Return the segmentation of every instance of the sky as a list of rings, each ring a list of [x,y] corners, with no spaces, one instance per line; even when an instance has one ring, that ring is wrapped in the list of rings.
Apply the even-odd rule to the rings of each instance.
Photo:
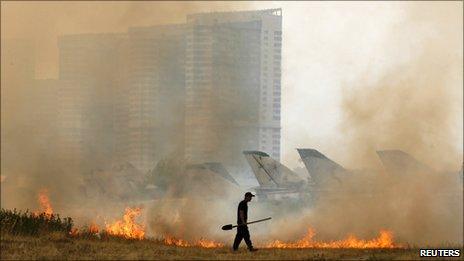
[[[36,59],[36,78],[58,78],[58,57],[57,36],[65,34],[114,32],[126,32],[128,27],[185,22],[187,13],[275,8],[283,8],[282,103],[282,162],[293,168],[301,164],[295,148],[306,147],[316,148],[337,161],[350,167],[356,167],[360,159],[347,156],[355,149],[369,143],[365,148],[372,150],[393,146],[401,146],[410,133],[427,130],[415,143],[407,144],[401,149],[410,150],[421,159],[433,161],[432,153],[446,151],[455,156],[438,167],[459,167],[462,162],[463,127],[462,120],[462,85],[463,29],[462,2],[244,2],[55,2],[2,2],[2,38],[22,38],[31,39],[37,48]],[[382,103],[390,99],[381,99],[377,102],[390,111],[399,106],[414,117],[424,103],[431,103],[440,109],[434,121],[424,121],[424,125],[417,125],[419,129],[380,142],[362,141],[369,129],[376,130],[385,123],[386,129],[398,129],[395,120],[372,120],[370,116],[368,121],[353,120],[353,113],[374,108],[369,102],[378,98],[374,89],[382,89],[391,82],[390,91],[402,93],[398,81],[411,83],[406,88],[419,91],[430,79],[424,77],[435,73],[444,67],[448,68],[440,76],[439,99],[434,99],[436,92],[428,92],[421,96],[423,102],[399,105],[394,102]],[[368,97],[358,107],[348,106],[364,95]],[[392,92],[379,92],[389,97]],[[421,71],[424,62],[430,65]],[[430,90],[438,91],[433,85]],[[447,130],[441,132],[438,126]],[[435,141],[445,145],[436,145]],[[421,142],[426,145],[416,146]],[[402,99],[401,95],[395,99]]]

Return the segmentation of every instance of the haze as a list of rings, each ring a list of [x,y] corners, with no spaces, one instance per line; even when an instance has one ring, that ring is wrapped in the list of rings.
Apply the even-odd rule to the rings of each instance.
[[[300,166],[295,147],[315,147],[350,167],[375,164],[371,162],[365,163],[358,159],[374,155],[376,149],[399,147],[412,153],[417,157],[439,168],[458,169],[462,163],[463,125],[462,61],[463,55],[463,29],[462,2],[342,2],[134,2],[2,2],[2,43],[5,38],[29,38],[37,48],[36,78],[57,78],[58,64],[57,36],[65,34],[109,32],[125,32],[128,27],[172,23],[183,23],[187,13],[272,8],[283,7],[282,140],[282,161],[292,167]],[[418,113],[422,124],[411,124],[417,127],[403,135],[397,133],[390,138],[359,140],[369,130],[384,130],[389,135],[393,129],[403,134],[396,120],[388,118],[366,117],[361,121],[353,121],[352,115],[365,110],[370,111],[373,107],[364,101],[370,101],[384,86],[393,92],[400,92],[401,88],[407,88],[414,95],[415,91],[428,106],[437,106],[441,109],[429,120],[427,114],[420,114],[423,103],[414,103],[407,108],[399,107],[413,118]],[[354,113],[348,105],[355,97],[366,96]],[[402,106],[392,102],[384,103],[378,96],[377,105],[388,111],[393,107]],[[431,76],[440,79],[431,81],[440,85],[423,86],[429,81]],[[397,87],[402,80],[408,82],[407,86]],[[412,138],[414,142],[406,143],[397,141]],[[446,160],[436,154],[446,152]],[[423,93],[425,87],[431,92]]]

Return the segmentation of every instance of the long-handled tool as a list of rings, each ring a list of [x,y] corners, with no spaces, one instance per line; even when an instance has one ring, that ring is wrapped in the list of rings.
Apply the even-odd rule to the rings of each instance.
[[[272,219],[270,218],[272,217],[267,217],[269,218],[266,218],[250,222],[248,222],[245,224],[238,225],[234,225],[230,224],[222,226],[222,230],[230,230],[236,227],[250,224],[261,222],[268,220]]]

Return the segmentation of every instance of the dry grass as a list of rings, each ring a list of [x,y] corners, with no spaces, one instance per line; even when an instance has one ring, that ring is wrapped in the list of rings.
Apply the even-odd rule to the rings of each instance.
[[[257,252],[251,253],[244,248],[235,253],[228,248],[206,249],[194,247],[184,247],[166,246],[159,242],[151,240],[129,240],[110,238],[105,240],[78,238],[70,238],[58,232],[38,237],[2,234],[0,251],[2,260],[48,259],[63,260],[101,260],[106,259],[115,260],[168,259],[209,260],[213,259],[218,260],[288,260],[303,259],[330,260],[334,259],[381,260],[419,260],[418,249],[372,249],[368,250],[352,249],[261,249]]]
[[[73,222],[71,218],[62,218],[58,215],[53,214],[39,213],[35,214],[27,211],[25,212],[15,210],[7,210],[2,208],[0,211],[0,228],[2,233],[12,234],[16,235],[20,234],[25,235],[32,235],[36,236],[53,232],[58,232],[69,233],[73,226]]]

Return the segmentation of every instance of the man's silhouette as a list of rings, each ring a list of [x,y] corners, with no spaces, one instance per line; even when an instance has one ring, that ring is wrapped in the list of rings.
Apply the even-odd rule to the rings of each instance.
[[[234,251],[238,250],[238,248],[242,240],[243,239],[244,239],[247,246],[250,251],[255,251],[258,249],[253,248],[248,228],[246,224],[247,222],[247,216],[248,208],[247,203],[255,196],[250,192],[246,192],[245,195],[244,200],[239,203],[237,213],[237,232],[233,245],[233,249]]]

